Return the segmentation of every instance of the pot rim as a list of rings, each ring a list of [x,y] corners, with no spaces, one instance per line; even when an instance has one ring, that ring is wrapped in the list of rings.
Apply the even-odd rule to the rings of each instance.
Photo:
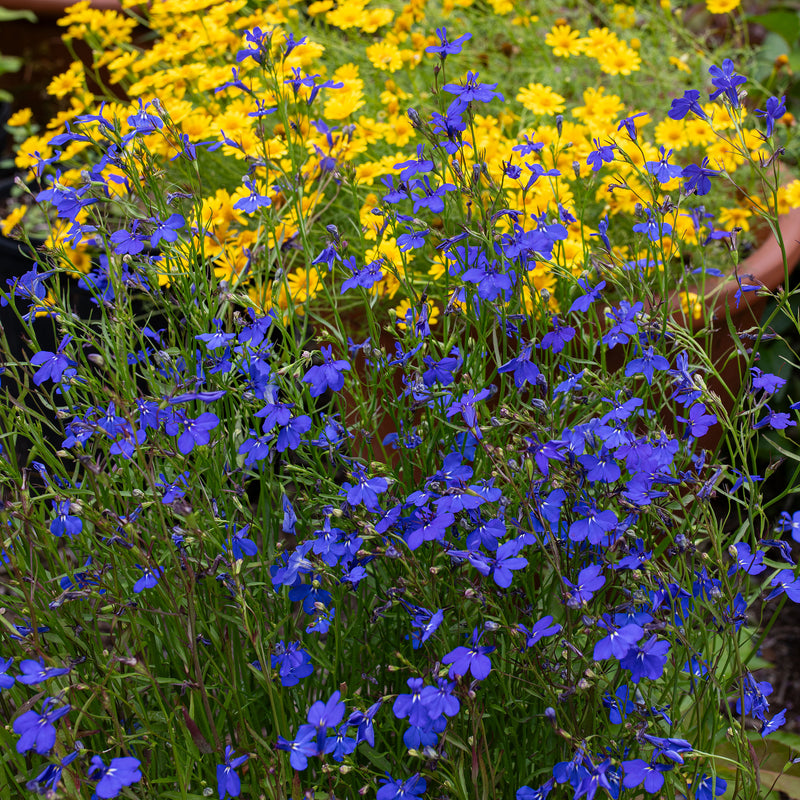
[[[758,287],[770,293],[774,292],[788,280],[800,261],[800,206],[777,218],[786,258],[772,229],[766,239],[755,251],[723,277],[707,279],[700,293],[707,299],[705,317],[724,318],[728,312],[734,321],[756,324],[765,303],[765,293],[747,287]],[[681,306],[681,299],[685,292],[677,292],[671,299],[671,304],[677,315],[687,321],[687,315]],[[704,326],[704,320],[693,319],[691,325],[695,330]],[[697,290],[701,287],[688,287]]]

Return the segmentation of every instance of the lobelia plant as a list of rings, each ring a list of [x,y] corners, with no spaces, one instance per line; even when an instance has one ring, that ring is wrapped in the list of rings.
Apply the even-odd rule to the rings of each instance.
[[[163,100],[140,101],[120,116],[114,108],[84,109],[48,142],[61,153],[36,157],[37,201],[59,226],[36,264],[2,293],[30,334],[32,353],[7,360],[3,381],[19,398],[1,408],[4,605],[0,688],[3,785],[63,797],[375,797],[668,798],[761,797],[771,788],[758,768],[767,738],[784,724],[786,709],[771,708],[758,650],[778,598],[800,599],[790,540],[800,541],[797,522],[777,512],[796,480],[768,503],[755,468],[755,443],[763,435],[776,442],[796,418],[768,406],[783,380],[755,366],[764,330],[740,341],[752,377],[728,406],[706,386],[717,366],[706,348],[715,309],[702,303],[706,267],[731,270],[712,249],[717,241],[696,198],[741,191],[783,245],[779,167],[781,98],[766,100],[756,128],[747,128],[735,63],[712,67],[708,103],[696,88],[672,99],[667,119],[693,119],[757,180],[727,189],[724,163],[677,164],[669,153],[648,149],[631,113],[580,154],[568,195],[558,174],[578,156],[558,119],[542,140],[529,132],[490,167],[478,131],[483,106],[504,103],[503,87],[472,73],[451,82],[444,68],[469,40],[437,31],[434,107],[408,111],[416,154],[404,153],[367,219],[345,155],[316,151],[314,102],[337,83],[285,67],[300,42],[277,26],[248,28],[233,49],[233,84],[257,125],[255,142],[190,139]],[[203,201],[220,146],[245,152],[246,175],[227,222]],[[92,318],[80,319],[50,284],[76,269],[75,251],[92,258],[81,282],[97,304]],[[23,406],[35,392],[59,420],[55,448],[42,433],[49,423]],[[38,349],[30,321],[48,315],[59,334],[55,351]],[[245,263],[232,270],[226,224],[249,233]],[[615,215],[593,200],[602,180],[634,207]],[[736,247],[729,247],[738,294],[761,289],[738,271]],[[380,301],[390,285],[408,299],[402,314]],[[697,439],[718,426],[726,446],[704,451]],[[332,205],[329,223],[321,199],[335,188],[354,202]],[[683,325],[677,309],[683,298],[687,314],[708,311],[697,327]],[[377,249],[369,255],[362,228],[374,218]],[[13,445],[20,435],[34,443],[24,459]],[[411,261],[441,264],[424,278]]]

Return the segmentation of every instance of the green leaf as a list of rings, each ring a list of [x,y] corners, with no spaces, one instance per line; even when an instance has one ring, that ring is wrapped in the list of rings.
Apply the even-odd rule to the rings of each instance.
[[[780,36],[790,45],[796,42],[800,34],[800,16],[795,12],[788,9],[772,11],[764,14],[749,16],[748,21],[753,22]]]
[[[29,10],[14,10],[0,7],[0,22],[14,21],[19,20],[25,20],[35,24],[38,20],[33,12]]]
[[[18,71],[22,65],[22,59],[15,56],[8,56],[0,54],[0,74]]]
[[[769,735],[769,740],[777,742],[784,745],[794,751],[800,753],[800,735],[789,731],[779,730]]]
[[[788,744],[782,740],[788,736],[793,740],[800,741],[800,737],[784,732],[776,732],[763,740],[756,732],[752,731],[747,734],[753,746],[755,757],[757,761],[761,786],[765,794],[767,789],[779,791],[792,800],[800,800],[800,769],[791,763],[795,743]],[[714,750],[717,755],[735,759],[735,753],[729,741],[725,741]],[[735,774],[730,763],[720,760],[717,764],[718,771],[726,776]]]
[[[382,772],[391,772],[392,766],[385,755],[377,753],[371,748],[363,749],[363,752],[370,761],[374,767]]]

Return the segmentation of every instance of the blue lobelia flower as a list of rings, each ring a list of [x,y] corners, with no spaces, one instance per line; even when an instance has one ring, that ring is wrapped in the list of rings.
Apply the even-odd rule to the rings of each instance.
[[[785,569],[779,571],[770,581],[770,586],[775,587],[764,599],[766,602],[785,592],[788,597],[795,603],[800,603],[800,578],[796,578],[792,570]],[[0,682],[3,677],[0,673]],[[3,688],[1,681],[0,688]]]
[[[683,187],[683,193],[687,195],[694,194],[700,196],[707,195],[711,189],[711,183],[710,178],[719,174],[719,170],[715,170],[708,167],[709,162],[707,157],[702,160],[700,166],[690,164],[682,170],[681,175],[685,180]]]
[[[670,164],[669,159],[673,152],[672,150],[666,152],[663,146],[660,149],[660,159],[657,161],[646,161],[646,167],[648,172],[655,177],[658,182],[664,184],[681,175],[684,170],[678,165]]]
[[[455,716],[460,710],[459,700],[452,694],[456,686],[455,682],[448,681],[444,678],[437,678],[437,685],[424,687],[421,692],[420,701],[426,709],[431,719],[437,719],[443,715],[451,717]]]
[[[337,690],[331,696],[327,702],[317,701],[311,706],[307,715],[307,722],[316,728],[318,732],[325,733],[328,728],[335,727],[339,725],[343,717],[345,709],[345,703],[340,701],[341,693]]]
[[[751,391],[754,392],[761,390],[766,394],[772,394],[776,392],[786,384],[786,379],[770,373],[764,373],[757,367],[751,367],[752,383],[752,387]]]
[[[43,659],[26,659],[21,661],[19,666],[23,674],[16,677],[17,682],[28,685],[35,685],[50,678],[70,673],[70,668],[45,667]]]
[[[243,182],[250,193],[236,202],[233,208],[247,214],[253,214],[262,208],[271,206],[271,199],[267,196],[259,193],[254,180],[245,178]]]
[[[535,789],[525,785],[519,788],[515,795],[515,800],[546,800],[553,786],[553,781],[551,778],[543,785]]]
[[[218,791],[220,800],[224,800],[229,795],[232,797],[238,797],[241,790],[241,784],[240,779],[235,770],[249,759],[249,754],[245,754],[234,759],[231,758],[234,752],[233,748],[228,744],[225,749],[225,759],[223,764],[217,765],[217,775]]]
[[[318,578],[320,576],[315,576],[310,584],[299,583],[291,588],[289,594],[289,599],[294,602],[302,600],[304,612],[309,615],[314,614],[318,607],[316,603],[320,603],[324,606],[329,606],[332,600],[331,594],[326,590],[322,588]]]
[[[387,772],[385,779],[380,779],[383,785],[378,790],[376,796],[376,800],[417,800],[425,791],[427,787],[426,780],[417,773],[405,780],[395,779]]]
[[[650,386],[652,384],[653,376],[655,370],[669,370],[669,363],[665,357],[655,353],[654,348],[650,346],[644,349],[641,356],[632,360],[627,363],[625,371],[625,376],[630,377],[637,374],[643,374]]]
[[[477,680],[482,680],[486,678],[491,670],[491,662],[487,655],[495,650],[494,646],[479,646],[478,644],[483,632],[475,628],[472,635],[472,643],[469,647],[459,646],[442,658],[442,663],[450,666],[449,674],[451,678],[457,675],[466,676],[469,672]]]
[[[164,572],[164,568],[159,566],[152,568],[146,568],[136,564],[135,566],[144,573],[134,584],[134,593],[140,593],[146,589],[153,588],[157,585],[160,578]]]
[[[735,108],[739,106],[738,86],[746,82],[746,78],[735,73],[734,65],[732,60],[728,58],[723,61],[722,67],[713,66],[709,68],[709,72],[712,77],[712,83],[717,90],[709,96],[711,100],[715,100],[718,96],[723,95],[727,99],[731,106]]]
[[[668,113],[668,117],[674,120],[683,120],[690,111],[702,119],[708,118],[699,103],[700,92],[696,90],[686,90],[682,98],[673,99]]]
[[[12,656],[5,661],[0,657],[0,691],[11,688],[15,682],[15,678],[8,674],[8,670],[11,666],[14,660]]]
[[[305,723],[298,728],[297,734],[293,740],[288,740],[279,735],[276,748],[289,752],[290,756],[290,763],[293,769],[299,771],[306,769],[308,762],[308,758],[319,754],[320,750],[317,744],[317,732],[315,726]]]
[[[638,332],[638,326],[636,322],[636,316],[643,311],[643,303],[639,301],[632,305],[623,299],[618,308],[612,309],[606,313],[606,317],[612,319],[615,323],[603,337],[602,342],[612,350],[617,344],[623,345],[628,343],[630,337],[635,336]]]
[[[686,436],[700,437],[707,433],[711,426],[715,425],[718,421],[716,415],[706,413],[706,409],[704,403],[695,403],[690,409],[688,418],[677,416],[676,420],[687,424]]]
[[[670,648],[669,642],[662,640],[658,640],[657,636],[653,635],[643,645],[631,648],[628,653],[620,662],[620,666],[631,671],[633,683],[639,683],[645,677],[655,680],[662,675],[667,659],[667,654]]]
[[[357,742],[366,741],[370,747],[374,747],[374,719],[383,702],[380,700],[364,712],[360,710],[354,710],[348,718],[345,724],[349,726],[353,726],[357,727]]]
[[[36,353],[31,357],[30,363],[40,368],[34,373],[33,380],[34,384],[38,386],[46,380],[50,380],[56,383],[61,381],[64,372],[69,368],[77,366],[77,362],[65,355],[63,351],[72,340],[71,335],[65,335],[61,340],[56,352],[52,352],[43,350]]]
[[[313,669],[308,652],[302,648],[299,642],[291,642],[287,644],[282,640],[275,645],[275,651],[271,656],[271,664],[273,669],[278,668],[281,685],[288,687],[297,685],[300,680],[309,676],[313,673]]]
[[[616,145],[611,144],[605,145],[601,145],[599,139],[594,139],[593,142],[596,149],[590,153],[586,160],[587,165],[591,167],[593,172],[599,171],[602,167],[604,163],[611,163],[614,158],[614,152]]]
[[[601,618],[598,622],[598,626],[608,630],[608,635],[598,641],[595,645],[593,655],[595,661],[613,658],[620,660],[624,658],[632,648],[636,647],[644,634],[643,628],[633,623],[617,628],[609,621]]]
[[[576,331],[573,327],[561,325],[557,317],[553,315],[552,320],[552,329],[546,333],[537,347],[544,349],[549,349],[555,354],[559,353],[564,349],[565,345],[575,337]]]
[[[786,113],[786,107],[785,98],[783,95],[781,98],[771,97],[767,99],[766,110],[756,109],[755,114],[765,119],[767,128],[766,133],[766,137],[771,137],[774,129],[774,123]]]
[[[244,558],[244,556],[253,556],[258,554],[258,545],[247,537],[250,525],[247,524],[239,528],[234,523],[233,532],[230,542],[234,560],[239,560]]]
[[[562,626],[558,623],[554,623],[552,615],[547,615],[539,620],[529,629],[525,626],[521,624],[517,626],[519,631],[526,637],[526,647],[529,648],[535,645],[540,639],[556,635],[562,630]]]
[[[704,773],[694,788],[696,800],[711,800],[724,794],[727,787],[727,782],[723,779],[719,777],[711,777]]]
[[[632,229],[635,232],[646,234],[649,239],[654,242],[660,240],[662,236],[668,236],[672,231],[672,225],[663,220],[660,221],[654,217],[650,209],[646,209],[646,213],[647,217],[646,221],[634,225]]]
[[[123,788],[140,781],[142,777],[140,769],[141,763],[137,758],[129,757],[113,758],[107,768],[101,757],[93,755],[88,773],[89,778],[98,780],[95,790],[97,797],[104,800],[117,797]]]
[[[426,727],[432,718],[427,709],[426,705],[422,703],[423,678],[410,678],[406,681],[411,693],[399,693],[394,701],[392,710],[396,719],[409,719],[410,725],[417,727]]]
[[[38,795],[50,796],[48,793],[56,793],[63,774],[63,769],[71,763],[79,754],[79,749],[76,749],[61,759],[59,763],[47,765],[35,778],[26,783],[26,789]]]
[[[448,112],[461,113],[473,102],[487,103],[496,97],[504,102],[504,97],[501,93],[494,91],[498,84],[481,84],[477,82],[479,74],[468,71],[466,81],[462,84],[445,84],[442,89],[456,96],[448,108]]]
[[[435,164],[432,160],[425,157],[425,144],[420,144],[417,148],[417,158],[398,163],[394,165],[394,169],[400,169],[400,180],[405,183],[416,174],[431,172],[435,169]]]
[[[660,791],[664,784],[664,778],[663,773],[673,769],[673,764],[661,764],[653,762],[648,763],[642,759],[634,759],[621,762],[624,773],[623,784],[624,788],[634,788],[642,785],[646,794],[654,794]]]
[[[153,216],[149,221],[153,223],[155,227],[151,237],[150,244],[151,248],[155,249],[161,241],[174,242],[178,239],[178,232],[185,224],[185,218],[180,214],[174,213],[165,220]]]
[[[572,608],[578,608],[584,603],[588,603],[592,599],[594,592],[598,591],[606,582],[605,577],[601,574],[602,570],[602,565],[590,565],[579,572],[577,582],[573,583],[566,578],[562,578],[563,582],[570,590],[567,605]]]
[[[619,522],[614,511],[610,509],[602,510],[596,506],[594,499],[591,499],[590,503],[580,502],[572,510],[582,515],[571,524],[569,530],[569,540],[579,542],[588,540],[590,544],[600,544],[604,538],[611,535]]]
[[[751,425],[752,429],[756,430],[761,428],[767,426],[775,430],[781,430],[796,425],[796,422],[792,420],[789,414],[784,412],[775,412],[767,405],[765,405],[766,415],[756,422]]]
[[[585,292],[578,296],[573,302],[567,313],[579,312],[580,313],[586,313],[594,302],[600,298],[602,291],[606,286],[606,281],[601,281],[594,286],[589,286],[587,282],[580,277],[577,282],[579,287]]]
[[[448,41],[446,28],[436,28],[436,33],[440,40],[440,45],[434,45],[427,47],[425,52],[431,54],[438,54],[443,63],[449,55],[461,53],[462,43],[472,38],[472,34],[468,32],[452,41]]]
[[[317,397],[323,394],[329,388],[333,391],[339,391],[344,385],[343,371],[350,370],[350,364],[345,360],[335,360],[332,356],[332,346],[321,346],[321,352],[324,360],[323,364],[311,367],[303,378],[304,382],[311,384],[310,393],[312,397]]]
[[[53,708],[56,698],[50,697],[45,699],[42,705],[41,714],[32,709],[24,713],[13,722],[13,731],[20,737],[16,746],[17,753],[25,753],[34,749],[39,755],[44,755],[50,752],[55,745],[56,735],[55,722],[70,711],[71,706],[65,705],[58,708]]]
[[[370,477],[362,465],[355,462],[353,469],[352,477],[353,483],[346,482],[342,484],[342,490],[346,495],[347,503],[352,506],[356,506],[363,502],[367,509],[373,511],[380,510],[378,499],[378,494],[385,492],[388,488],[388,480],[380,476]]]
[[[735,559],[735,563],[729,568],[728,575],[730,576],[741,570],[749,575],[756,575],[764,572],[767,568],[763,561],[764,553],[760,551],[752,553],[749,545],[745,542],[739,542],[729,547],[729,554]]]
[[[70,510],[71,504],[69,500],[52,501],[52,505],[56,512],[56,516],[52,521],[50,525],[50,533],[58,538],[65,534],[71,537],[77,536],[81,533],[83,526],[82,520],[78,517],[70,514]]]
[[[109,240],[115,245],[114,252],[117,255],[136,255],[142,252],[144,249],[146,239],[136,233],[136,221],[134,221],[133,230],[121,229],[116,231],[110,235]]]
[[[341,762],[344,760],[344,756],[352,753],[355,749],[358,743],[356,738],[346,735],[349,727],[346,723],[339,727],[333,735],[327,737],[324,746],[324,753],[331,755],[334,761]]]
[[[184,455],[190,454],[195,446],[209,444],[211,431],[219,425],[220,420],[216,415],[210,412],[203,412],[196,418],[188,417],[182,410],[176,410],[172,419],[165,424],[165,432],[171,436],[177,435],[183,424],[183,430],[178,439],[178,451]]]
[[[760,731],[761,738],[764,738],[777,730],[784,725],[786,721],[785,719],[786,709],[784,708],[769,720],[764,722]]]

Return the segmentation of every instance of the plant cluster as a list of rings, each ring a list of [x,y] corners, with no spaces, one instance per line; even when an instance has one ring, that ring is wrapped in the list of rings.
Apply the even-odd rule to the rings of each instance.
[[[498,223],[501,232],[534,228],[533,215],[554,217],[569,208],[566,235],[557,245],[558,264],[541,260],[528,272],[532,290],[547,292],[556,311],[572,290],[562,273],[577,275],[591,266],[586,238],[618,220],[626,235],[615,237],[614,258],[630,262],[650,255],[642,237],[630,237],[633,215],[671,200],[681,191],[681,169],[695,164],[699,189],[666,219],[674,234],[658,255],[679,284],[685,263],[697,268],[730,265],[725,249],[704,248],[706,241],[736,231],[740,245],[763,210],[750,160],[767,157],[752,106],[737,134],[723,107],[681,116],[643,107],[630,75],[667,106],[671,94],[700,80],[709,61],[696,55],[699,46],[674,24],[681,10],[658,6],[636,14],[622,4],[610,7],[603,25],[587,15],[544,20],[519,4],[493,3],[494,14],[461,20],[471,3],[444,4],[442,24],[481,24],[480,40],[492,42],[497,52],[481,52],[491,75],[505,74],[502,88],[475,116],[470,131],[455,129],[446,113],[463,72],[450,73],[461,48],[433,34],[437,11],[420,1],[399,8],[315,3],[302,11],[288,4],[245,13],[244,3],[160,3],[145,20],[158,39],[145,49],[133,43],[134,18],[93,10],[82,0],[61,21],[67,43],[82,40],[93,49],[91,68],[78,60],[48,88],[66,107],[41,130],[34,125],[29,110],[19,110],[9,122],[19,141],[17,168],[54,175],[48,160],[58,153],[60,181],[77,189],[86,169],[101,171],[121,203],[134,192],[112,163],[99,164],[87,138],[54,135],[91,113],[119,119],[123,135],[135,130],[136,109],[157,101],[165,108],[163,137],[150,145],[138,180],[165,181],[191,196],[192,203],[179,203],[185,225],[196,232],[192,245],[160,266],[158,280],[164,285],[175,271],[190,269],[198,250],[213,263],[219,279],[244,287],[261,309],[290,313],[320,295],[324,274],[301,255],[319,244],[327,224],[336,224],[348,242],[350,253],[368,262],[381,258],[406,274],[417,294],[447,268],[443,260],[426,258],[373,215],[389,186],[414,197],[413,213],[430,211],[440,232],[445,200],[464,213],[504,209],[515,212]],[[423,171],[410,166],[424,140],[415,130],[413,113],[420,102],[438,106],[423,137],[472,140],[482,172],[471,210],[459,195],[430,197]],[[39,235],[79,272],[102,271],[87,239],[75,235],[68,220],[51,216]],[[370,291],[393,302],[401,318],[415,300],[390,273]],[[28,203],[21,197],[1,224],[7,236],[24,220],[31,236],[38,226]],[[779,210],[794,207],[800,195],[800,182],[779,189]],[[707,195],[708,179],[722,169],[735,181]],[[264,269],[252,269],[253,253],[277,253]],[[646,78],[641,74],[641,47],[654,52]],[[153,241],[148,227],[130,232],[138,242]],[[264,222],[254,211],[268,202],[273,210]],[[197,152],[197,161],[179,157],[186,145]],[[473,73],[476,86],[486,81],[486,70]],[[249,31],[246,50],[239,50],[241,35]],[[433,86],[428,71],[418,66],[434,64]],[[83,222],[89,212],[81,207],[76,218]]]
[[[449,71],[473,41],[442,26],[429,38],[424,3],[412,2],[400,12],[354,4],[312,3],[306,27],[288,3],[244,15],[245,3],[154,3],[148,22],[161,38],[145,52],[128,43],[134,25],[79,3],[65,19],[69,35],[95,41],[95,59],[135,100],[100,104],[71,88],[73,106],[51,131],[23,145],[19,166],[30,171],[35,204],[11,213],[30,247],[36,208],[51,227],[32,267],[1,292],[30,338],[30,350],[5,362],[1,473],[5,604],[0,684],[2,784],[62,797],[375,797],[663,798],[754,798],[767,793],[757,758],[787,712],[771,706],[758,649],[774,600],[800,602],[800,583],[789,540],[800,541],[800,517],[774,513],[796,481],[767,503],[755,465],[755,442],[764,435],[777,443],[796,417],[769,407],[785,380],[756,366],[763,330],[737,334],[726,303],[715,318],[701,300],[706,279],[737,281],[737,303],[762,289],[738,262],[737,239],[750,215],[761,219],[784,247],[777,215],[793,202],[778,173],[786,104],[772,95],[748,112],[743,103],[745,78],[727,58],[663,102],[653,144],[645,139],[646,112],[601,89],[581,88],[584,104],[562,117],[564,97],[542,84],[519,90],[516,111],[502,82]],[[366,55],[376,70],[434,61],[432,92],[396,112],[383,120],[354,116],[369,99],[355,62],[324,73],[315,25],[346,47],[352,28],[374,36]],[[607,30],[585,35],[554,21],[546,43],[554,59],[584,58],[611,77],[640,67],[632,42]],[[743,353],[744,387],[721,398],[707,385],[721,364],[709,355],[712,329],[726,324]],[[62,275],[74,275],[95,304],[87,319],[72,313]],[[36,344],[43,322],[56,334],[52,349]],[[513,14],[513,4],[493,0],[495,14]],[[710,431],[727,447],[700,447]],[[45,413],[25,407],[36,396]]]

